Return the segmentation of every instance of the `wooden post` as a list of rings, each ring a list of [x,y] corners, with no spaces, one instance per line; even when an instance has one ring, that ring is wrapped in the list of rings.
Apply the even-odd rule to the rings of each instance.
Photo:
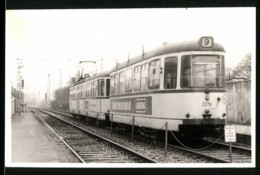
[[[168,138],[168,124],[166,121],[165,128],[165,157],[167,157],[167,152]]]
[[[131,138],[131,142],[133,142],[134,132],[134,127],[135,117],[133,115],[132,124],[132,129]]]
[[[229,153],[230,159],[230,163],[232,163],[232,151],[231,140],[229,143]]]
[[[111,137],[112,139],[112,135],[113,125],[113,114],[111,114],[111,124],[110,129],[111,133]]]

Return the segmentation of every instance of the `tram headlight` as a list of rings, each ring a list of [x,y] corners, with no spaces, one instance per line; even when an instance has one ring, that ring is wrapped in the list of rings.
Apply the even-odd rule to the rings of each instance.
[[[226,113],[224,113],[222,114],[223,118],[226,116]]]
[[[210,110],[205,110],[203,115],[202,113],[202,115],[203,118],[208,118],[206,117],[210,118],[212,115],[211,113],[210,115]]]
[[[188,112],[186,115],[186,118],[189,118],[190,116],[190,114]]]
[[[207,114],[209,114],[210,110],[205,110],[204,112]]]

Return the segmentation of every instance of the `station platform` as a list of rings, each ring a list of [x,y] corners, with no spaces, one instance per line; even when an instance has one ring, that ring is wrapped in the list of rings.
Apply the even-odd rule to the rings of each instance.
[[[75,163],[79,162],[71,152],[55,134],[38,119],[35,115],[30,112],[25,113],[17,114],[12,115],[11,128],[12,128],[11,133],[11,144],[12,148],[11,155],[11,162],[16,163],[20,162],[23,163],[64,163],[68,162],[71,163]]]

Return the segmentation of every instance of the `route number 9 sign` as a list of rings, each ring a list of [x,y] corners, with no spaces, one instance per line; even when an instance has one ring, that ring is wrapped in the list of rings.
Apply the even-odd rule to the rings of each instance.
[[[209,48],[213,47],[213,45],[214,41],[212,37],[202,37],[201,40],[201,46],[205,48]]]

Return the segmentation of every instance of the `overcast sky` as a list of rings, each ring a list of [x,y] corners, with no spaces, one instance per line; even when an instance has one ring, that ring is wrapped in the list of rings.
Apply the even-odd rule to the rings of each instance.
[[[226,51],[226,67],[234,67],[247,52],[255,52],[255,40],[256,36],[255,31],[255,8],[224,8],[174,9],[169,8],[165,9],[123,9],[65,10],[8,10],[6,13],[6,52],[7,80],[11,82],[16,88],[16,58],[22,58],[24,63],[23,74],[28,89],[38,91],[46,91],[47,74],[51,74],[51,90],[55,89],[59,87],[59,69],[62,70],[63,87],[70,77],[74,75],[79,68],[79,61],[84,60],[86,61],[93,60],[97,61],[97,65],[91,64],[80,65],[90,69],[96,69],[100,70],[101,66],[100,61],[102,57],[103,61],[103,70],[107,70],[115,66],[116,60],[119,62],[126,60],[129,54],[131,58],[141,54],[143,44],[145,52],[162,45],[163,42],[172,42],[198,39],[202,36],[213,36],[215,41],[223,45]]]

